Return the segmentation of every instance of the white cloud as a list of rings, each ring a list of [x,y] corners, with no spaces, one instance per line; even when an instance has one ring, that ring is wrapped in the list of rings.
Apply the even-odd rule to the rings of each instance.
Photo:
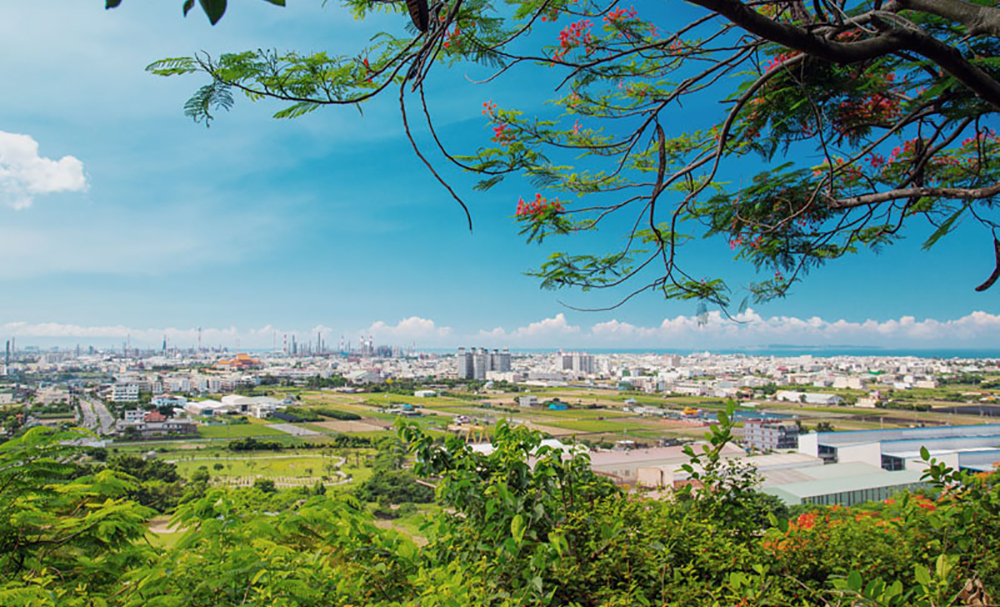
[[[771,316],[765,318],[751,309],[730,319],[718,312],[711,312],[700,322],[696,316],[679,316],[665,319],[656,326],[641,326],[617,320],[598,322],[587,328],[572,324],[562,313],[510,330],[498,327],[471,335],[462,335],[429,319],[411,316],[391,325],[383,321],[374,322],[363,333],[364,337],[373,336],[376,344],[405,346],[415,342],[418,347],[454,347],[459,345],[522,348],[670,348],[694,350],[752,348],[779,344],[804,347],[851,346],[897,348],[995,348],[1000,341],[1000,315],[977,311],[956,319],[943,320],[905,316],[896,319],[853,321],[844,319],[828,320],[818,317]],[[46,343],[105,343],[118,344],[128,338],[137,347],[157,347],[165,335],[170,345],[188,347],[197,344],[198,328],[137,328],[120,325],[88,326],[50,322],[35,323],[9,322],[0,326],[0,337],[12,336],[30,341],[34,337]],[[235,327],[203,328],[201,334],[203,345],[250,348],[280,348],[286,336],[290,343],[293,335],[299,343],[313,343],[318,332],[330,346],[338,336],[332,328],[322,325],[304,330],[289,330],[267,325],[259,328],[239,329]]]
[[[710,312],[701,324],[696,317],[680,316],[665,320],[657,327],[638,327],[615,320],[594,325],[588,337],[594,342],[610,344],[615,340],[635,340],[637,346],[658,345],[662,347],[733,347],[766,345],[775,343],[806,346],[847,345],[920,348],[945,346],[978,347],[993,346],[1000,334],[1000,316],[978,311],[957,319],[943,321],[931,318],[919,320],[912,316],[903,316],[897,319],[854,321],[842,319],[831,321],[815,316],[804,319],[790,316],[763,317],[751,309],[728,319],[718,312]]]
[[[231,327],[178,328],[174,327],[152,328],[129,327],[124,325],[88,326],[50,322],[37,323],[9,322],[0,326],[0,336],[17,338],[31,344],[32,339],[43,340],[47,343],[74,344],[78,343],[100,345],[112,344],[116,346],[129,339],[134,348],[158,347],[165,337],[171,347],[187,348],[197,345],[200,337],[202,345],[206,347],[217,347],[263,349],[280,348],[286,336],[290,344],[293,336],[301,343],[314,343],[317,332],[322,333],[325,340],[329,338],[330,329],[320,326],[311,330],[301,331],[285,330],[269,325],[258,328],[242,329]]]
[[[35,195],[59,192],[78,192],[86,190],[87,182],[83,170],[83,162],[72,156],[64,156],[58,160],[41,157],[38,152],[39,145],[31,136],[0,131],[0,199],[6,204],[16,209],[22,209],[32,206]]]
[[[667,318],[655,326],[640,326],[616,319],[595,323],[587,330],[571,325],[562,314],[510,331],[500,328],[479,331],[477,338],[490,345],[553,347],[632,348],[668,348],[691,349],[757,347],[777,344],[796,346],[861,346],[919,348],[953,347],[972,348],[994,347],[1000,337],[1000,316],[980,311],[953,320],[919,319],[912,316],[903,316],[897,319],[853,321],[843,319],[827,320],[816,316],[805,318],[790,316],[763,317],[751,308],[729,318],[718,311],[712,311],[700,319],[696,316],[679,316]]]
[[[438,327],[433,320],[426,319],[414,316],[400,320],[396,325],[390,325],[383,321],[378,321],[374,323],[365,331],[364,335],[370,335],[374,337],[377,343],[404,345],[410,342],[430,340],[431,343],[440,343],[440,340],[451,335],[451,329],[447,327]]]
[[[573,339],[581,334],[581,327],[569,324],[563,313],[558,313],[553,317],[530,323],[526,326],[517,328],[509,332],[501,327],[497,327],[491,330],[481,330],[472,339],[482,340],[485,345],[501,345],[547,347],[559,347],[568,339]]]
[[[547,318],[537,322],[531,323],[526,327],[522,327],[515,330],[511,335],[515,338],[535,338],[545,336],[557,336],[577,333],[581,330],[579,326],[570,326],[563,313],[559,313],[555,317]]]

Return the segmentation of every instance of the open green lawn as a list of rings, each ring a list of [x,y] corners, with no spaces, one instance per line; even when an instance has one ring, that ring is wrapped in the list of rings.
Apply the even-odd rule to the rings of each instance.
[[[268,425],[256,424],[224,424],[226,425],[198,426],[199,436],[203,438],[236,438],[254,436],[270,436],[285,435],[287,434]]]
[[[177,461],[178,472],[187,477],[204,465],[212,476],[229,477],[237,477],[258,475],[266,477],[315,477],[324,475],[335,476],[336,473],[328,472],[326,467],[335,465],[341,458],[327,458],[318,453],[306,454],[302,453],[294,454],[275,453],[266,455],[239,456],[234,454],[229,457],[211,457]],[[220,464],[223,468],[216,470],[215,464]]]
[[[664,398],[663,403],[670,405],[702,407],[712,408],[715,407],[725,407],[725,401],[718,398],[712,397],[682,396],[672,396]]]
[[[584,432],[620,432],[630,430],[647,430],[651,427],[631,422],[620,422],[613,420],[586,420],[566,421],[558,420],[560,421],[547,422],[545,425]]]
[[[608,419],[615,418],[633,417],[637,415],[617,409],[581,409],[551,410],[544,407],[530,410],[531,413],[541,415],[550,418],[554,418],[574,420],[584,420],[602,418]]]
[[[182,537],[185,531],[169,528],[170,516],[157,516],[150,520],[148,524],[149,530],[145,536],[149,543],[156,547],[164,549],[172,548]]]

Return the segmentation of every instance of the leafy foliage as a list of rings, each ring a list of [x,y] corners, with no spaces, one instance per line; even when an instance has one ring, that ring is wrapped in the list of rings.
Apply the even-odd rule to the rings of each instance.
[[[136,486],[109,469],[91,471],[78,463],[79,448],[72,443],[86,437],[82,432],[57,432],[41,427],[29,429],[22,437],[0,445],[0,605],[88,604],[90,595],[102,595],[117,584],[121,572],[148,561],[152,556],[149,548],[135,542],[144,534],[144,522],[153,512],[127,498]]]
[[[412,472],[405,470],[397,470],[381,467],[373,472],[372,476],[358,487],[357,496],[359,500],[367,502],[386,502],[390,504],[419,503],[429,503],[434,501],[434,490],[427,486],[418,484],[417,479]]]
[[[143,540],[144,523],[154,512],[127,498],[135,483],[109,467],[88,467],[73,442],[81,433],[33,429],[0,447],[0,604],[13,606],[228,607],[238,605],[316,607],[335,605],[512,607],[516,605],[567,606],[698,605],[931,607],[967,605],[973,596],[987,604],[1000,585],[1000,472],[969,474],[931,460],[925,449],[927,490],[853,508],[810,506],[791,515],[753,490],[756,473],[727,462],[720,456],[733,428],[731,416],[724,412],[704,448],[696,449],[689,473],[696,482],[672,499],[658,500],[623,491],[590,470],[585,451],[566,453],[542,445],[539,435],[520,427],[497,426],[492,454],[477,453],[455,438],[438,444],[412,426],[401,427],[417,472],[437,482],[436,498],[445,509],[422,528],[430,543],[421,548],[393,530],[382,530],[356,499],[308,489],[277,491],[273,484],[237,489],[202,487],[176,508],[170,525],[182,535],[174,547],[156,550]],[[386,465],[381,479],[366,486],[398,489],[399,467]],[[385,442],[386,463],[394,462],[396,442]]]
[[[154,459],[145,459],[131,455],[117,455],[108,459],[107,467],[123,477],[134,479],[135,487],[128,493],[128,497],[145,506],[164,512],[172,511],[183,493],[183,482],[174,464]]]

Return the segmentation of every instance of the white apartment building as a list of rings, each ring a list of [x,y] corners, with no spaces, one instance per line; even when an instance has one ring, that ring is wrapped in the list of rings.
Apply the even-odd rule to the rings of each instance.
[[[743,444],[750,449],[762,452],[769,452],[781,449],[797,449],[799,430],[797,424],[789,422],[783,422],[775,420],[749,420],[744,423]]]
[[[456,371],[458,379],[470,379],[487,380],[487,374],[493,372],[502,373],[511,372],[511,355],[507,349],[490,351],[484,348],[472,348],[468,350],[459,347],[457,355]]]
[[[138,402],[139,398],[139,388],[138,384],[128,383],[130,384],[115,384],[111,386],[110,399],[113,402]]]
[[[557,356],[559,357],[560,367],[563,371],[573,371],[579,374],[586,375],[590,375],[594,373],[594,356],[583,352],[573,352],[571,353],[559,353]]]
[[[124,413],[123,420],[125,424],[135,424],[142,423],[147,413],[145,410],[139,409],[127,410]]]

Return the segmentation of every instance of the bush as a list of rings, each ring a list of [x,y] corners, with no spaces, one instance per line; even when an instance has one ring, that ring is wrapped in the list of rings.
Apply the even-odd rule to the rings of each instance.
[[[277,419],[291,423],[297,423],[314,421],[318,421],[322,420],[319,416],[310,412],[306,409],[296,409],[294,413],[287,411],[277,412],[271,413],[271,418]]]
[[[412,502],[421,503],[428,503],[434,501],[434,490],[428,486],[417,483],[417,478],[410,472],[406,470],[394,470],[379,468],[357,489],[357,495],[360,500],[368,502],[380,502],[385,501],[391,504],[399,504]]]
[[[345,421],[354,421],[362,419],[362,417],[355,413],[349,412],[327,407],[323,407],[319,408],[311,408],[310,411],[315,414],[320,416]]]
[[[339,434],[333,438],[332,445],[336,448],[358,448],[371,447],[373,446],[373,442],[370,438],[362,436],[357,436],[346,434]]]
[[[192,473],[190,479],[194,483],[204,482],[208,482],[210,479],[210,475],[207,469],[199,468]]]
[[[250,437],[243,439],[239,439],[231,441],[227,444],[227,449],[234,451],[279,450],[283,449],[283,445],[277,441],[270,441],[260,440]]]
[[[255,480],[253,487],[256,489],[265,493],[275,493],[277,489],[273,480],[264,478],[260,478]]]

